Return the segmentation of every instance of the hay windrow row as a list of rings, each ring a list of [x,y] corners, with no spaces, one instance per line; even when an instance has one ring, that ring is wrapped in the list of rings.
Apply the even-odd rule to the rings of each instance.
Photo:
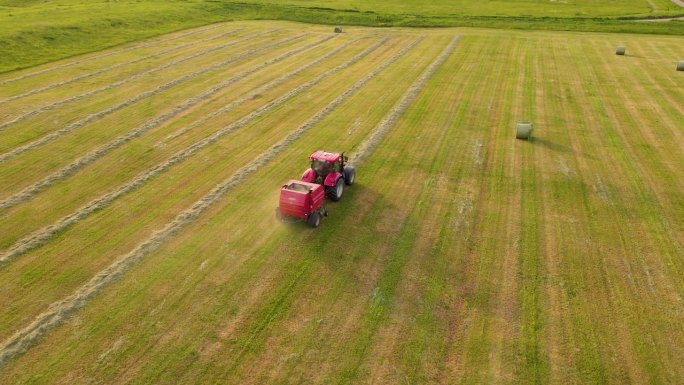
[[[61,100],[28,112],[4,123],[0,124],[0,130],[16,124],[36,115],[53,109],[68,103],[80,100],[88,97],[93,96],[131,82],[140,78],[160,71],[207,54],[214,52],[218,49],[223,49],[248,40],[249,39],[242,39],[225,44],[202,51],[177,60],[166,63],[161,66],[142,72],[136,74],[106,86]],[[203,42],[214,40],[239,32],[241,30],[235,30],[221,35],[212,37],[196,42],[192,42],[177,46],[166,51],[151,55],[138,60],[145,60]],[[256,34],[248,37],[255,38],[262,34]],[[123,64],[131,64],[135,62],[129,62]]]
[[[8,79],[0,82],[0,86],[22,80],[39,75],[55,71],[70,66],[83,63],[97,59],[103,58],[130,51],[149,47],[195,35],[199,33],[209,31],[217,28],[221,25],[214,25],[207,28],[198,29],[178,36],[152,41],[153,42],[144,43],[131,47],[109,52],[99,55],[77,60],[71,62],[37,71],[20,76],[16,78]]]
[[[181,128],[157,143],[155,146],[163,146],[167,141],[172,140],[184,134],[202,124],[223,114],[232,110],[243,103],[269,91],[275,87],[281,84],[304,71],[324,61],[345,49],[351,45],[358,43],[358,40],[354,40],[336,48],[315,60],[300,67],[268,83],[212,113],[204,116],[187,126]]]
[[[451,53],[461,36],[456,36],[440,55],[411,87],[407,91],[402,98],[390,111],[368,138],[361,144],[356,152],[351,158],[349,164],[355,166],[363,161],[375,148],[386,134],[394,125],[398,119],[413,101],[418,94],[425,86],[430,79]]]
[[[59,138],[75,130],[83,127],[144,99],[148,98],[179,84],[213,70],[243,59],[253,56],[263,51],[288,42],[305,37],[308,34],[302,34],[296,36],[284,39],[240,54],[222,62],[192,73],[183,76],[160,86],[154,89],[146,91],[117,105],[91,115],[83,119],[42,137],[25,145],[18,147],[7,153],[0,155],[0,163],[3,163],[23,153]]]
[[[238,170],[231,176],[216,186],[206,195],[197,201],[188,209],[179,214],[175,219],[138,246],[98,274],[68,297],[49,306],[49,310],[38,316],[30,325],[16,333],[0,346],[0,368],[38,343],[47,332],[61,324],[93,298],[105,287],[119,279],[147,255],[155,250],[185,227],[196,220],[199,216],[228,192],[238,186],[248,177],[266,165],[309,129],[326,117],[336,108],[387,67],[401,58],[412,48],[425,38],[421,37],[416,40],[376,69],[357,82],[325,107],[312,116],[308,121],[249,163]],[[346,63],[331,70],[336,72],[353,64],[385,42],[381,42],[359,54]]]
[[[384,44],[389,39],[385,38],[369,47],[346,62],[320,75],[316,78],[290,91],[286,94],[254,111],[237,121],[227,126],[210,136],[178,152],[165,161],[140,173],[129,183],[120,187],[116,190],[92,201],[84,207],[52,224],[36,231],[16,242],[0,257],[0,267],[30,250],[40,246],[56,233],[81,220],[91,213],[107,206],[119,197],[139,187],[146,182],[176,164],[181,162],[200,150],[212,144],[221,138],[248,124],[269,111],[335,73],[357,62]],[[81,167],[82,162],[76,162],[72,165]]]
[[[65,85],[90,78],[101,74],[110,71],[129,65],[135,64],[141,62],[163,55],[194,44],[196,42],[191,42],[182,45],[170,48],[166,50],[129,61],[117,64],[107,67],[66,80],[55,83],[38,88],[13,96],[0,100],[0,104],[2,104],[15,100],[53,89]],[[215,48],[215,51],[224,47],[220,46]],[[238,31],[233,31],[235,32],[223,34],[225,35],[229,35]],[[205,39],[203,41],[213,40],[213,38]]]
[[[71,175],[78,170],[92,163],[114,149],[171,119],[238,81],[255,72],[294,55],[310,49],[334,37],[330,36],[303,47],[298,48],[266,62],[259,66],[253,67],[230,79],[188,100],[162,115],[129,132],[118,137],[106,144],[78,159],[45,178],[29,186],[8,198],[0,202],[0,210],[10,207],[27,200],[45,188]],[[13,151],[21,150],[24,152],[46,142],[42,139]],[[61,130],[48,136],[50,140],[55,139],[56,135],[60,136],[68,133]],[[13,153],[9,153],[0,157],[0,162],[8,160],[3,157]],[[232,61],[239,59],[235,56]],[[297,39],[296,37],[287,40]]]

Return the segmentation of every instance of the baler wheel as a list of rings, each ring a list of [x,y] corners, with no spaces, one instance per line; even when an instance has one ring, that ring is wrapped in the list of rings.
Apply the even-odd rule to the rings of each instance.
[[[341,198],[344,191],[344,182],[342,177],[341,177],[339,178],[338,178],[334,186],[330,187],[327,188],[328,192],[329,195],[332,201],[339,201]]]
[[[307,223],[310,227],[316,228],[320,225],[321,217],[318,211],[316,211],[312,213],[308,216]]]
[[[349,186],[350,186],[354,183],[355,179],[355,171],[354,167],[348,166],[343,169],[345,184]]]

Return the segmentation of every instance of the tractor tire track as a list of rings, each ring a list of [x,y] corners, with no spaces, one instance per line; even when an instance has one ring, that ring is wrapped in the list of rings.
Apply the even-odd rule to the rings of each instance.
[[[141,126],[118,137],[106,144],[69,164],[47,177],[0,202],[0,209],[4,209],[25,201],[52,184],[69,176],[78,170],[92,163],[114,149],[171,119],[238,81],[255,72],[303,51],[310,49],[334,37],[330,36],[303,47],[298,48],[250,69],[192,98],[157,118],[152,120]],[[50,140],[69,132],[64,129],[45,137],[49,140],[40,140],[16,150],[27,151]],[[228,63],[250,55],[254,51],[249,51],[241,55],[221,64]],[[286,39],[293,40],[305,35],[305,34]],[[168,84],[157,89],[159,90],[166,89]],[[261,47],[255,51],[263,50],[269,47]],[[6,159],[0,158],[0,163]],[[285,42],[281,41],[275,45]]]
[[[210,66],[198,71],[188,74],[160,86],[154,89],[146,91],[117,105],[91,115],[83,119],[42,137],[32,142],[14,149],[4,154],[0,155],[0,163],[3,163],[21,154],[57,139],[75,130],[85,126],[144,99],[148,98],[179,84],[213,70],[243,59],[250,57],[270,48],[307,36],[309,34],[302,34],[288,38],[254,49],[245,52],[220,63]],[[5,207],[0,204],[0,208]]]
[[[11,79],[0,81],[0,86],[22,80],[42,74],[51,72],[70,66],[83,63],[97,59],[111,56],[116,54],[157,45],[167,42],[176,40],[194,35],[203,32],[209,31],[217,28],[221,25],[215,25],[208,28],[204,28],[200,30],[196,30],[185,34],[174,37],[141,44],[131,47],[98,55],[52,67],[27,74]]]
[[[68,103],[99,94],[131,82],[144,76],[152,74],[215,51],[217,49],[221,49],[245,41],[245,39],[240,40],[209,49],[163,65],[134,75],[101,88],[67,98],[50,104],[28,112],[4,123],[0,124],[0,130],[16,124],[36,115],[53,109]],[[161,52],[123,64],[122,65],[132,64],[174,51],[199,43],[214,40],[237,33],[241,30],[236,30],[224,34],[201,40],[198,42],[192,42],[177,46],[165,51]],[[256,34],[251,37],[255,37],[260,34]]]
[[[359,148],[351,158],[349,164],[355,166],[363,161],[377,146],[390,129],[392,128],[398,119],[414,100],[417,95],[424,88],[428,81],[451,53],[459,40],[461,36],[456,36],[439,56],[412,86],[407,91],[399,102],[395,105],[367,139],[360,144]]]
[[[39,247],[47,241],[56,233],[65,229],[83,219],[93,212],[104,208],[121,196],[136,189],[152,178],[165,171],[174,165],[183,161],[197,152],[258,118],[267,112],[333,74],[357,62],[385,43],[388,39],[386,38],[374,44],[348,61],[334,68],[314,79],[290,91],[286,94],[265,105],[208,137],[178,152],[165,161],[153,167],[138,174],[132,181],[105,195],[92,201],[82,208],[50,225],[36,231],[16,242],[0,256],[0,267],[21,255],[35,248]],[[84,162],[74,162],[73,166],[82,167]],[[98,154],[97,150],[93,156]]]
[[[237,170],[234,174],[217,185],[207,194],[181,213],[171,222],[94,277],[71,295],[50,305],[48,310],[41,314],[29,325],[16,333],[0,346],[0,368],[39,342],[42,337],[52,329],[62,324],[107,286],[116,281],[137,264],[147,255],[157,249],[186,226],[194,222],[199,216],[228,192],[238,186],[248,177],[266,165],[309,129],[329,115],[333,110],[359,90],[369,81],[390,65],[400,59],[412,48],[425,38],[422,36],[353,85],[324,108],[320,110],[305,123],[257,157],[251,162]],[[387,38],[360,53],[349,61],[318,77],[319,81],[323,78],[350,66],[383,44]],[[290,92],[293,96],[300,92],[295,91],[309,84],[313,85],[312,80]],[[251,114],[261,114],[259,109]]]
[[[333,56],[353,44],[358,42],[358,39],[347,43],[341,46],[313,61],[287,74],[270,82],[265,85],[234,101],[214,112],[199,119],[191,124],[176,131],[157,143],[157,147],[165,145],[167,141],[172,140],[184,134],[200,125],[208,120],[213,119],[231,110],[245,102],[252,99],[256,96],[267,92],[302,72],[312,67]]]

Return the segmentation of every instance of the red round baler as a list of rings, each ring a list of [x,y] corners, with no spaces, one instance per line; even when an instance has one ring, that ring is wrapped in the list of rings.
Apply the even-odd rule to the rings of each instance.
[[[279,218],[288,217],[295,217],[306,221],[312,227],[318,227],[323,216],[327,216],[327,212],[322,206],[325,199],[324,187],[320,185],[291,179],[288,183],[282,186],[280,194],[279,205],[276,211]]]

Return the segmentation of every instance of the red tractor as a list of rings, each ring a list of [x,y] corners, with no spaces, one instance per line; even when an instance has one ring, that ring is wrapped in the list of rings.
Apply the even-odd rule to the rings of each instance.
[[[276,214],[280,218],[287,216],[306,220],[311,227],[318,227],[322,216],[327,216],[327,211],[322,207],[326,194],[332,201],[339,201],[344,191],[344,185],[353,185],[355,178],[355,171],[353,167],[346,165],[347,157],[339,153],[330,153],[322,151],[316,151],[310,157],[312,166],[303,173],[301,181],[291,180],[281,188],[279,206],[276,210]]]

